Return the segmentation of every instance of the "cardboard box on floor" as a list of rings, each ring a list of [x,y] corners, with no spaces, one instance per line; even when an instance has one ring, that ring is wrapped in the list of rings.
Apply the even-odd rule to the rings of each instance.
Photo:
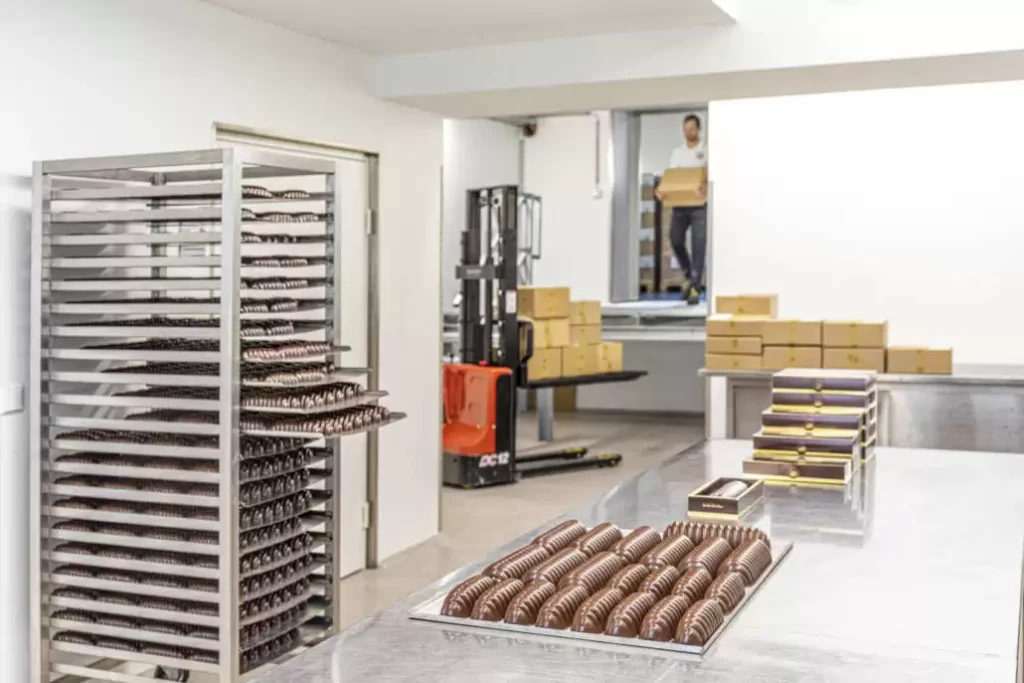
[[[566,287],[519,287],[517,296],[518,316],[536,319],[569,318],[570,289]]]
[[[774,294],[768,295],[723,295],[715,297],[715,313],[739,315],[757,315],[775,318],[777,314],[778,297]]]
[[[596,346],[570,346],[562,349],[562,377],[570,377],[591,375],[599,373],[598,350]]]
[[[596,345],[601,343],[601,324],[595,325],[572,325],[569,330],[570,334],[570,340],[569,345],[574,346],[589,346]]]
[[[534,381],[557,378],[562,376],[562,348],[555,348],[539,349],[535,348],[532,357],[527,363],[527,375],[528,381]]]
[[[762,369],[767,370],[782,370],[788,368],[821,368],[823,360],[822,348],[818,346],[767,346],[763,348]]]
[[[952,374],[952,349],[933,349],[921,347],[889,347],[887,351],[887,372],[895,374]]]
[[[698,168],[672,168],[665,171],[658,189],[663,206],[670,207],[698,207],[706,204],[707,170],[706,166]],[[705,188],[705,192],[700,192],[701,188]]]
[[[570,309],[569,316],[570,324],[575,325],[600,325],[602,317],[601,307],[601,302],[594,300],[581,300],[579,301],[570,301]]]
[[[568,318],[537,320],[539,319],[521,318],[532,323],[534,338],[534,349],[558,348],[571,345],[571,328]]]

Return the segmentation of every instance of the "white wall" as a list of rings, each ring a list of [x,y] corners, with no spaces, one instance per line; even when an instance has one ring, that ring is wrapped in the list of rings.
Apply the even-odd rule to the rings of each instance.
[[[889,319],[891,344],[952,345],[957,363],[1024,363],[1024,320],[1018,312],[1024,295],[1021,261],[1024,250],[1024,127],[1024,82],[821,95],[712,103],[709,114],[714,123],[710,171],[714,186],[712,271],[714,292],[779,292],[781,315],[842,319]]]
[[[543,204],[542,258],[534,265],[534,284],[540,286],[570,286],[574,299],[592,299],[608,301],[610,293],[611,191],[608,178],[611,170],[610,141],[610,113],[598,112],[601,123],[600,161],[601,167],[600,197],[595,197],[595,118],[589,115],[546,118],[540,119],[536,135],[527,141],[525,184],[527,191],[541,196]]]
[[[385,557],[435,534],[438,525],[440,301],[440,212],[441,119],[437,116],[374,99],[362,93],[357,77],[361,60],[334,47],[189,0],[134,2],[127,0],[50,0],[39,2],[7,1],[0,29],[0,217],[0,313],[6,334],[0,338],[0,384],[27,383],[28,285],[28,177],[33,159],[212,148],[214,120],[240,124],[296,137],[347,144],[381,152],[381,385],[393,392],[388,405],[409,411],[409,420],[383,431],[380,440],[380,551]],[[27,594],[27,459],[24,416],[2,418],[2,557],[3,631],[0,642],[3,681],[25,681],[27,597],[13,606],[5,601]]]
[[[446,119],[444,123],[443,220],[442,298],[445,311],[454,310],[452,302],[459,290],[459,284],[455,277],[455,269],[461,259],[461,234],[465,228],[466,216],[466,192],[471,189],[501,185],[514,185],[519,183],[519,129],[511,125],[483,119]]]

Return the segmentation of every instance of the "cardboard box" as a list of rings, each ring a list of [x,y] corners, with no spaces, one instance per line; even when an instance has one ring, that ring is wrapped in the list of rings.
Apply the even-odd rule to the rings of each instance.
[[[765,345],[782,346],[822,346],[822,321],[787,320],[768,320],[763,324],[762,340]]]
[[[759,315],[774,318],[777,314],[777,295],[723,295],[715,297],[715,313],[739,315]]]
[[[659,194],[664,207],[697,207],[706,205],[706,192],[708,176],[706,166],[697,168],[672,168],[666,170],[658,187]],[[704,188],[705,192],[701,193],[700,188]]]
[[[601,326],[599,325],[572,325],[570,328],[570,340],[569,345],[574,346],[589,346],[596,345],[601,343]]]
[[[705,368],[709,370],[762,370],[762,357],[758,355],[718,354],[707,354],[705,360]]]
[[[639,243],[639,256],[653,256],[655,252],[655,242],[652,240],[641,240]]]
[[[741,337],[761,337],[764,322],[770,318],[762,316],[711,315],[706,320],[706,333],[709,337],[714,336]]]
[[[763,356],[762,369],[769,370],[782,370],[788,368],[822,368],[822,348],[817,346],[763,346]]]
[[[887,372],[903,374],[952,374],[952,349],[932,349],[920,347],[889,347],[887,351]]]
[[[597,346],[598,358],[599,372],[606,373],[623,371],[623,344],[620,342],[603,342]]]
[[[518,292],[518,315],[529,318],[538,319],[569,318],[569,304],[570,290],[566,287],[537,288],[533,287],[519,287]]]
[[[525,318],[533,324],[534,342],[534,349],[558,348],[571,345],[571,327],[567,318],[541,320]]]
[[[646,211],[642,213],[641,227],[648,228],[654,228],[656,221],[656,213],[652,211]]]
[[[831,321],[824,321],[822,325],[823,346],[837,348],[876,348],[881,349],[887,346],[887,322]]]
[[[533,355],[527,363],[527,375],[528,381],[533,381],[557,378],[562,376],[562,348],[535,349]]]
[[[594,346],[570,346],[562,349],[562,377],[572,377],[599,374],[598,348]]]
[[[570,308],[569,317],[571,325],[599,325],[602,319],[601,306],[601,301],[570,301]]]
[[[849,348],[824,348],[823,364],[825,368],[872,370],[879,372],[885,372],[885,359],[886,353],[884,348]]]
[[[733,517],[740,517],[764,498],[763,482],[759,479],[746,479],[734,477],[720,477],[708,482],[689,494],[688,499],[688,516]],[[719,496],[711,495],[715,491],[732,482],[741,482],[747,487],[736,495],[730,496]]]
[[[762,341],[760,337],[708,337],[706,341],[706,353],[711,354],[727,354],[760,355],[762,352]]]

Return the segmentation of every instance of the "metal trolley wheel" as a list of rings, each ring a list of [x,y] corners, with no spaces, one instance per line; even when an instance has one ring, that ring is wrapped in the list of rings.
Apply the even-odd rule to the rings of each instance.
[[[174,681],[180,683],[184,683],[188,681],[190,677],[190,673],[188,670],[180,669],[176,670],[172,669],[166,669],[163,667],[157,667],[154,673],[154,679],[161,680]]]

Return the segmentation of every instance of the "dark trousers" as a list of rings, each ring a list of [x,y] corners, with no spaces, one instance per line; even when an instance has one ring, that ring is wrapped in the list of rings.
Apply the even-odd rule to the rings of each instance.
[[[670,231],[670,240],[673,251],[686,278],[694,287],[703,288],[704,273],[706,258],[707,230],[707,213],[705,205],[700,207],[673,207]],[[686,245],[686,234],[688,229],[692,229],[691,237],[692,249],[692,256],[688,251]]]

